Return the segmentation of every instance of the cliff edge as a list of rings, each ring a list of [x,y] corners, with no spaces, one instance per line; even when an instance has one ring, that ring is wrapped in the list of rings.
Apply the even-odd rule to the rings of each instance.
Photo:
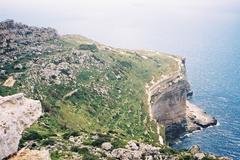
[[[178,70],[170,74],[160,78],[156,83],[154,80],[148,85],[147,92],[149,96],[149,111],[151,116],[159,125],[163,125],[165,127],[166,139],[167,143],[171,143],[175,140],[181,136],[186,133],[192,132],[196,130],[200,130],[201,128],[205,128],[209,126],[217,124],[217,120],[213,117],[209,115],[198,107],[192,104],[187,100],[189,95],[193,94],[192,93],[191,89],[186,77],[185,60],[184,58],[177,57],[173,56],[172,58],[176,60],[179,66]]]
[[[190,86],[185,76],[185,60],[178,57],[154,51],[120,49],[105,45],[79,35],[69,35],[59,36],[54,29],[41,27],[33,27],[8,20],[0,23],[0,95],[3,100],[0,115],[0,120],[4,116],[0,129],[0,134],[5,138],[1,138],[0,145],[9,147],[0,148],[1,158],[15,152],[18,145],[20,152],[11,158],[21,159],[38,156],[54,159],[161,159],[193,159],[200,156],[208,158],[210,154],[199,152],[194,154],[189,151],[179,152],[170,148],[166,143],[185,132],[188,124],[205,127],[205,122],[201,121],[205,114],[198,117],[194,109],[188,110],[187,97],[190,90]],[[44,114],[37,120],[41,113],[39,100],[41,102]],[[39,101],[30,100],[18,93],[23,93],[28,97]]]

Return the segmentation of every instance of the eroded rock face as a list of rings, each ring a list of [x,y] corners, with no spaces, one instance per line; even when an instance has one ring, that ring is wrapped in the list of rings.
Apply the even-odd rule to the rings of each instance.
[[[187,122],[186,119],[186,105],[187,95],[190,90],[190,86],[186,78],[185,73],[185,59],[176,58],[176,60],[179,64],[179,70],[172,74],[168,75],[152,85],[149,89],[149,93],[151,97],[150,104],[150,111],[151,117],[155,120],[160,124],[165,126],[166,139],[168,142],[174,140],[186,131]]]
[[[14,95],[3,97],[0,96],[0,147],[0,159],[2,159],[16,152],[17,151],[22,132],[28,127],[34,123],[42,114],[42,109],[40,101],[25,98],[23,93],[19,93]]]
[[[183,121],[186,114],[186,95],[188,91],[189,86],[187,81],[183,81],[180,83],[172,84],[171,86],[152,96],[153,97],[152,108],[153,117],[160,123],[167,125],[174,123],[178,123]]]
[[[157,120],[158,123],[163,124],[166,128],[166,136],[167,140],[172,139],[173,139],[178,135],[182,134],[185,130],[186,122],[186,96],[189,89],[190,88],[188,83],[186,80],[182,80],[157,93],[154,97],[152,104],[152,110],[153,118]]]
[[[150,95],[150,115],[154,120],[160,124],[165,126],[165,130],[166,138],[167,142],[171,143],[177,138],[179,138],[183,134],[187,132],[192,132],[199,129],[208,127],[209,126],[217,124],[217,120],[206,113],[196,106],[187,101],[187,97],[193,94],[190,89],[190,86],[186,78],[185,71],[185,60],[180,60],[176,59],[179,63],[179,70],[175,74],[169,75],[160,80],[156,82],[150,87],[148,92]]]

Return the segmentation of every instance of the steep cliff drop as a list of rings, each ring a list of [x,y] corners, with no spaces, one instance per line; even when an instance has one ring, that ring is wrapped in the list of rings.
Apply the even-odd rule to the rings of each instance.
[[[178,62],[179,66],[179,70],[171,74],[164,76],[160,80],[156,82],[152,81],[148,88],[148,94],[150,98],[150,105],[149,107],[150,117],[156,121],[159,125],[163,125],[165,128],[166,141],[171,144],[171,143],[182,135],[188,132],[193,132],[193,131],[208,127],[208,126],[217,124],[217,120],[215,118],[208,115],[196,106],[187,101],[187,97],[190,90],[190,86],[186,78],[185,63],[185,59],[176,57],[172,57]]]
[[[184,59],[152,51],[118,49],[104,45],[84,37],[76,35],[58,36],[55,29],[33,27],[8,20],[0,23],[0,95],[5,96],[0,98],[0,158],[11,158],[8,160],[17,160],[36,159],[40,160],[57,159],[187,159],[196,159],[200,156],[208,159],[211,155],[194,148],[189,151],[179,152],[166,145],[166,136],[167,142],[184,133],[208,126],[210,117],[203,119],[207,115],[198,108],[188,102],[186,97],[190,94],[190,87],[186,79],[185,72]],[[43,114],[40,101],[25,98],[23,94],[13,94],[20,92],[25,93],[29,96],[40,99],[44,106],[45,115],[39,118]],[[146,99],[145,89],[147,89],[148,101]],[[149,109],[150,117],[146,110]],[[147,82],[147,88],[143,87]],[[21,145],[18,144],[21,138]],[[149,83],[152,78],[153,82]]]
[[[21,135],[23,131],[37,120],[42,114],[42,109],[40,101],[33,100],[31,99],[25,98],[23,93],[19,93],[14,95],[3,97],[0,96],[0,147],[0,159],[2,159],[16,152],[17,152],[19,142],[22,136]]]

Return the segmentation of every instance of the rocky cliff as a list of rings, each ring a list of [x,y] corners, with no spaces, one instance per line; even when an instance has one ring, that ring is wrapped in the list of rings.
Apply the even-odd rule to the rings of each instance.
[[[187,101],[188,96],[190,92],[190,86],[186,78],[185,59],[180,58],[176,57],[172,57],[177,61],[179,65],[179,69],[174,73],[166,75],[156,82],[152,81],[147,91],[149,95],[150,99],[150,107],[149,111],[152,118],[159,124],[164,126],[165,128],[166,139],[169,143],[173,142],[177,138],[178,138],[182,135],[187,132],[192,132],[199,129],[208,127],[208,126],[217,124],[217,120],[204,112],[201,109]]]
[[[10,155],[16,152],[17,152],[20,139],[21,139],[23,131],[27,128],[31,126],[42,114],[42,110],[40,101],[38,101],[26,98],[24,96],[21,92],[20,94],[10,95],[12,96],[1,97],[0,95],[0,159],[1,159]]]
[[[132,50],[113,48],[78,35],[72,35],[58,36],[54,29],[33,27],[8,20],[0,23],[0,91],[3,107],[0,106],[0,121],[3,116],[2,126],[0,134],[5,137],[1,139],[0,144],[8,147],[0,148],[1,158],[15,152],[18,145],[20,150],[12,159],[31,158],[35,159],[45,157],[49,158],[48,151],[52,159],[153,159],[192,159],[196,157],[195,153],[175,151],[165,144],[165,133],[168,141],[173,139],[188,129],[193,130],[200,126],[205,127],[206,123],[201,120],[206,116],[202,111],[190,108],[186,100],[190,88],[185,73],[184,59],[154,51]],[[28,97],[40,100],[43,107],[44,115],[37,119],[41,115],[40,102],[25,98],[17,93],[24,93]],[[209,154],[201,153],[201,156],[207,158]]]

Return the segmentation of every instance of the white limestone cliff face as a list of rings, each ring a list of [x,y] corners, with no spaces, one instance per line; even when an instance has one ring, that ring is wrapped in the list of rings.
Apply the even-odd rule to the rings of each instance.
[[[172,58],[177,61],[179,66],[178,70],[162,77],[156,82],[152,81],[148,86],[147,91],[149,98],[149,109],[150,117],[160,125],[165,126],[165,136],[167,141],[173,139],[178,136],[185,131],[186,121],[186,106],[187,94],[190,90],[190,85],[186,79],[185,72],[185,59],[173,57]]]
[[[23,93],[19,93],[14,95],[2,97],[0,95],[0,159],[2,159],[16,152],[17,152],[20,139],[21,139],[21,135],[24,130],[32,125],[42,114],[42,109],[40,101],[25,98]]]
[[[187,132],[193,132],[194,130],[198,130],[202,128],[205,128],[211,125],[214,125],[218,122],[215,118],[208,115],[203,111],[196,106],[191,104],[187,100],[187,96],[190,91],[190,86],[187,80],[185,70],[185,59],[177,58],[173,57],[178,63],[179,67],[178,71],[166,75],[156,82],[152,81],[148,86],[147,91],[149,98],[149,111],[151,119],[156,121],[159,125],[163,125],[165,128],[165,133],[166,141],[170,143],[183,134]]]
[[[156,92],[158,93],[152,95],[151,102],[151,111],[154,119],[160,124],[164,125],[165,127],[166,140],[168,141],[174,139],[183,133],[187,124],[186,121],[186,104],[187,94],[189,90],[189,85],[187,81],[183,80],[180,81],[175,83],[160,92]]]

